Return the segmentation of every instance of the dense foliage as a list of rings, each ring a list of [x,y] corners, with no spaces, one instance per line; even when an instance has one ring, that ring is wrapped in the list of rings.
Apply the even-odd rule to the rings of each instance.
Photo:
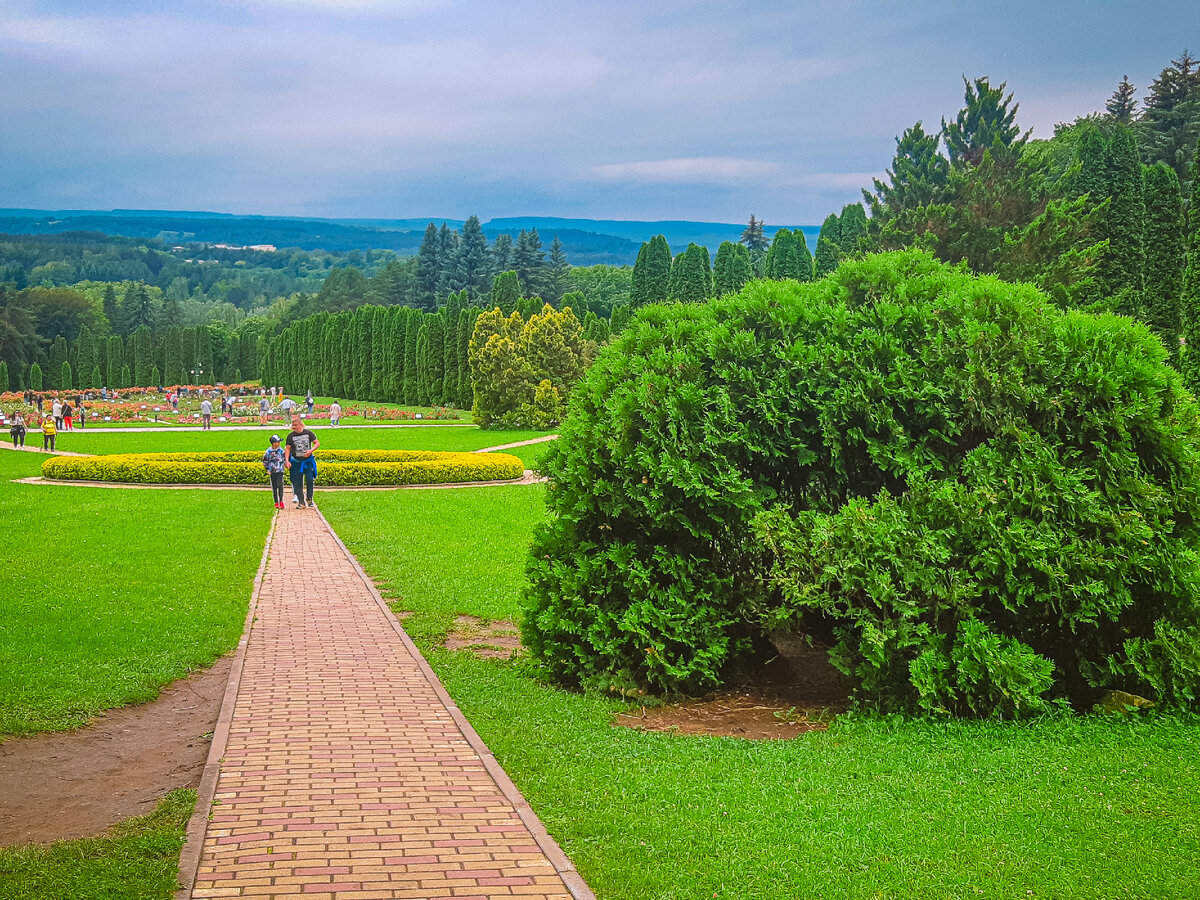
[[[831,647],[831,658],[856,684],[860,697],[886,707],[986,715],[1036,711],[1058,696],[1086,705],[1101,687],[1123,688],[1182,705],[1200,698],[1200,556],[1200,439],[1197,408],[1150,331],[1123,318],[1059,311],[1033,288],[975,277],[915,251],[847,262],[831,277],[811,284],[756,282],[736,296],[705,304],[650,307],[601,355],[577,390],[563,433],[544,459],[550,516],[532,545],[524,636],[535,657],[560,681],[595,686],[693,690],[718,684],[731,665],[746,660],[776,630],[798,632]]]

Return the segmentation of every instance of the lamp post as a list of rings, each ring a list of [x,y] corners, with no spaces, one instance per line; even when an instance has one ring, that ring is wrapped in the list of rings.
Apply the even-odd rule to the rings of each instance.
[[[190,370],[190,373],[193,377],[194,381],[194,385],[198,387],[200,378],[203,374],[203,369],[201,368]]]

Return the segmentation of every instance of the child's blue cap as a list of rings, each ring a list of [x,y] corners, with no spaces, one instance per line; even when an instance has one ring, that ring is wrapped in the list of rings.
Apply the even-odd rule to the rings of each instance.
[[[273,443],[277,443],[281,440],[280,439],[278,435],[272,435],[270,438],[270,442]]]

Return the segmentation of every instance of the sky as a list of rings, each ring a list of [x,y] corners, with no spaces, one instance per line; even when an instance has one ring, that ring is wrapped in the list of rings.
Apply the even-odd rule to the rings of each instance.
[[[745,222],[752,213],[769,224],[816,224],[859,196],[891,163],[897,135],[919,120],[931,131],[963,105],[963,77],[1004,81],[1019,105],[1017,124],[1047,138],[1056,124],[1100,109],[1125,74],[1143,98],[1154,76],[1185,48],[1200,53],[1200,2],[1065,0],[977,3],[916,0],[704,2],[665,0],[547,3],[516,0],[0,0],[0,206],[51,209],[160,209],[347,218],[446,218],[528,216]]]

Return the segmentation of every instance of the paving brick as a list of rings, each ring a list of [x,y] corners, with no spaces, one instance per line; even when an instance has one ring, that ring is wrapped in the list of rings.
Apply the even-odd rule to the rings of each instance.
[[[435,685],[319,514],[296,510],[278,514],[249,637],[192,898],[301,896],[318,900],[352,900],[359,897],[416,898],[572,898],[571,893],[487,768]]]

